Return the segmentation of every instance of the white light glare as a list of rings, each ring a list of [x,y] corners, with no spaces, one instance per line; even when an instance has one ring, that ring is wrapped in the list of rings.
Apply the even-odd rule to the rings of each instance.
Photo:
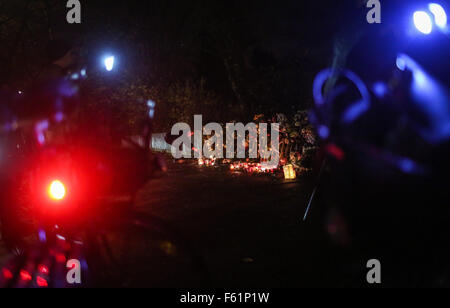
[[[111,56],[107,57],[104,61],[105,67],[107,71],[112,71],[114,67],[115,59],[115,57],[114,56]]]
[[[423,11],[418,11],[414,13],[414,23],[416,28],[422,33],[427,35],[431,33],[433,29],[432,19],[431,18],[429,14]]]
[[[441,5],[435,3],[431,3],[430,5],[429,3],[429,10],[433,13],[435,20],[436,25],[441,29],[446,28],[447,24],[447,15],[444,9]]]

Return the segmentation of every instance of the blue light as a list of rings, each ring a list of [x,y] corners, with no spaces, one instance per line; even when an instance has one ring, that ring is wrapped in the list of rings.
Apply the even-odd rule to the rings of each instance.
[[[440,143],[450,139],[450,96],[447,87],[436,80],[430,75],[412,58],[405,54],[401,54],[397,57],[405,63],[405,70],[412,71],[412,78],[410,92],[413,99],[411,103],[421,110],[422,116],[426,118],[429,124],[426,126],[417,126],[416,128],[425,140],[431,143]]]
[[[420,32],[427,35],[431,33],[433,29],[433,25],[432,20],[429,14],[423,11],[419,11],[415,12],[413,17],[415,26]]]
[[[318,130],[319,136],[323,139],[327,139],[329,137],[330,133],[330,131],[328,127],[323,125],[321,125]]]
[[[105,58],[104,63],[105,67],[107,71],[112,71],[114,67],[115,61],[115,57],[113,56],[109,56]]]
[[[64,119],[64,114],[61,112],[59,112],[55,114],[54,118],[57,123],[59,123],[63,121]]]
[[[156,105],[154,101],[150,100],[147,101],[147,105],[149,108],[149,116],[152,120],[154,117],[155,111],[155,107]]]
[[[369,90],[367,88],[365,84],[356,74],[349,70],[336,71],[332,69],[325,69],[318,74],[315,79],[313,85],[313,93],[315,102],[318,107],[320,107],[328,103],[322,92],[324,86],[328,79],[332,77],[337,75],[344,76],[354,84],[359,91],[362,98],[361,99],[350,104],[348,108],[343,113],[341,121],[345,123],[352,123],[364,113],[370,109],[371,102]]]
[[[376,95],[377,97],[382,98],[386,96],[388,94],[389,90],[386,84],[385,83],[380,81],[381,82],[376,82],[373,86],[373,91]]]
[[[409,174],[409,173],[413,173],[416,168],[415,169],[415,164],[411,159],[405,158],[399,162],[400,167],[402,171]]]
[[[447,24],[447,15],[444,9],[441,5],[435,3],[431,3],[430,5],[429,3],[429,10],[433,13],[435,20],[436,25],[440,28],[442,29],[446,28]]]
[[[402,57],[398,57],[396,61],[396,66],[397,66],[399,70],[404,71],[405,71],[406,67],[406,63],[405,61]]]
[[[46,232],[42,229],[40,229],[38,233],[39,238],[40,242],[46,242]]]

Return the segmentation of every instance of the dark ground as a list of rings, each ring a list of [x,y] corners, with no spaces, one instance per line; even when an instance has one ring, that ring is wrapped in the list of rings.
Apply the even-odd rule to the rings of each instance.
[[[340,272],[339,259],[343,257],[338,251],[334,251],[325,235],[323,224],[318,218],[313,209],[310,218],[305,224],[302,220],[313,186],[312,179],[299,179],[293,183],[287,183],[269,176],[253,176],[231,172],[227,169],[202,167],[194,165],[171,164],[167,176],[150,182],[140,197],[140,207],[173,223],[190,239],[198,252],[205,257],[207,265],[212,277],[212,283],[217,287],[288,287],[340,285],[344,274]],[[365,268],[365,263],[361,261],[361,268]]]
[[[216,167],[200,167],[193,164],[176,164],[169,162],[169,173],[162,178],[151,180],[138,196],[138,206],[140,210],[162,218],[174,225],[191,243],[198,255],[203,256],[212,280],[208,286],[230,288],[310,287],[315,286],[347,286],[349,281],[359,284],[365,284],[365,277],[355,273],[365,272],[367,259],[353,264],[355,271],[344,270],[348,264],[349,257],[346,252],[331,245],[325,231],[323,222],[320,218],[318,206],[314,206],[306,223],[302,220],[313,186],[313,180],[306,178],[301,178],[291,183],[276,179],[272,176],[253,176],[237,173],[233,173],[226,168]],[[4,261],[7,256],[5,249],[0,245],[0,262]],[[165,275],[157,270],[155,275]],[[191,287],[182,283],[182,287]]]

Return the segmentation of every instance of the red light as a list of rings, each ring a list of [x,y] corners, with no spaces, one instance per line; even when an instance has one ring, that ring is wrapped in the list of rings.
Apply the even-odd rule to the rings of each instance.
[[[345,153],[341,148],[334,144],[329,144],[326,148],[327,152],[331,155],[333,156],[340,161],[344,160],[345,158]]]
[[[48,189],[48,193],[51,199],[56,200],[54,201],[59,201],[63,200],[66,195],[66,189],[64,185],[61,181],[57,180],[54,180],[50,185]]]
[[[20,272],[20,276],[22,280],[27,281],[31,281],[32,279],[32,277],[30,273],[24,270],[21,270]]]
[[[41,265],[38,267],[38,271],[43,274],[49,274],[49,270],[47,266],[43,265]]]
[[[13,277],[13,275],[11,271],[7,269],[4,269],[2,270],[4,278],[7,280],[12,279]]]
[[[60,254],[57,254],[55,258],[56,258],[56,261],[60,263],[64,263],[66,262],[66,258],[64,254],[58,253]]]
[[[41,287],[48,287],[48,282],[43,278],[38,276],[36,281],[38,286]]]

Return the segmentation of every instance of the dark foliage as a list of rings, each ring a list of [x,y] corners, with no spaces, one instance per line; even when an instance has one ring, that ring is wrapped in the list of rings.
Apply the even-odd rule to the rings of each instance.
[[[332,38],[339,22],[339,15],[334,13],[348,5],[331,1],[328,5],[321,2],[276,1],[177,1],[173,0],[155,1],[82,1],[82,24],[70,26],[66,21],[65,1],[51,0],[0,1],[0,83],[13,88],[24,88],[37,77],[46,63],[45,47],[49,39],[64,38],[78,48],[85,64],[94,67],[102,53],[107,50],[115,50],[120,60],[120,73],[108,79],[102,74],[89,73],[91,81],[90,94],[97,110],[104,109],[115,114],[117,118],[128,119],[124,124],[134,126],[140,119],[146,99],[152,99],[158,103],[158,130],[166,130],[176,121],[189,121],[194,113],[203,113],[206,117],[216,121],[239,120],[250,120],[255,113],[272,114],[278,112],[294,114],[296,110],[309,108],[312,78],[317,70],[331,63]]]

